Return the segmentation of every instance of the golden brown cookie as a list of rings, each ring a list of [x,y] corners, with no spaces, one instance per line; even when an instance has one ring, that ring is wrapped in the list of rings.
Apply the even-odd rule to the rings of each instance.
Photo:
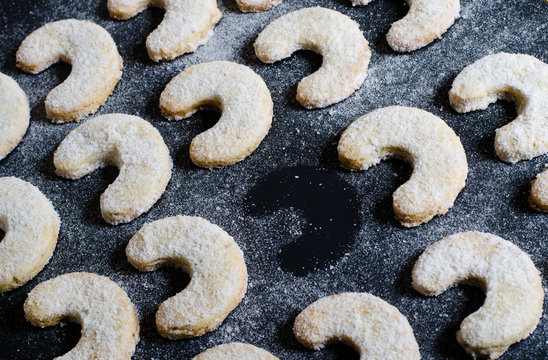
[[[0,177],[0,228],[5,231],[5,236],[0,242],[0,292],[12,290],[22,285],[35,276],[45,265],[49,260],[56,246],[60,223],[57,213],[51,203],[41,192],[38,188],[27,182],[14,177]]]
[[[495,359],[502,355],[511,345],[529,336],[535,329],[541,316],[544,296],[541,279],[538,271],[528,255],[511,243],[495,235],[478,232],[464,232],[447,237],[428,247],[417,261],[412,273],[413,287],[424,295],[437,296],[458,283],[466,283],[480,287],[486,294],[485,301],[481,308],[463,320],[456,339],[473,358],[484,357]]]
[[[240,10],[244,12],[258,12],[268,10],[278,5],[283,0],[236,0],[237,5]]]
[[[178,120],[189,117],[197,111],[204,108],[211,108],[222,111],[222,115],[216,125],[195,137],[190,146],[190,155],[193,162],[197,165],[203,167],[219,167],[233,164],[243,159],[256,149],[270,129],[273,113],[273,106],[269,90],[260,76],[246,66],[226,61],[217,61],[190,66],[170,81],[160,96],[160,107],[164,116],[171,120]]]
[[[112,17],[119,19],[129,19],[150,6],[160,7],[165,10],[165,15],[163,20],[157,28],[147,37],[146,44],[149,56],[154,61],[171,60],[183,54],[196,51],[197,47],[206,43],[213,34],[213,27],[220,19],[222,15],[218,8],[215,0],[108,0],[108,9]]]
[[[114,225],[128,222],[149,210],[163,193],[171,176],[172,161],[167,148],[160,133],[148,122],[138,117],[124,114],[108,114],[94,117],[70,132],[61,143],[54,154],[54,164],[58,175],[71,179],[78,179],[102,167],[112,165],[119,168],[119,174],[115,181],[105,190],[100,199],[102,216],[106,222]]]
[[[80,341],[71,351],[55,359],[72,360],[95,359],[129,360],[134,353],[136,345],[139,341],[139,327],[137,314],[134,306],[123,289],[114,282],[105,277],[89,273],[68,273],[38,284],[29,294],[24,305],[25,317],[33,325],[43,327],[56,325],[64,319],[79,323],[82,327]]]
[[[30,114],[28,100],[26,94],[12,78],[4,74],[0,73],[0,160],[9,154],[19,143],[23,137],[28,127]]]
[[[377,109],[351,123],[341,136],[338,146],[339,159],[343,167],[353,170],[365,170],[385,159],[393,157],[408,161],[413,167],[413,172],[409,180],[398,188],[393,195],[393,205],[396,216],[405,227],[412,227],[427,222],[437,215],[443,215],[451,208],[460,191],[464,187],[468,170],[466,155],[459,138],[449,126],[440,118],[428,112],[415,108],[395,106]]]
[[[419,348],[414,336],[413,331],[406,318],[396,308],[379,298],[367,293],[343,293],[322,298],[311,304],[297,316],[294,326],[294,332],[299,342],[305,346],[314,350],[319,350],[333,342],[342,342],[354,348],[359,354],[361,360],[372,359],[414,360],[420,359]]]
[[[46,69],[56,62],[62,61],[71,64],[73,70],[64,82],[55,88],[46,96],[45,105],[47,115],[53,122],[64,122],[81,119],[89,114],[93,114],[107,99],[112,92],[122,74],[122,60],[118,52],[116,45],[108,32],[100,26],[88,21],[69,19],[46,24],[28,35],[21,44],[16,55],[18,68],[34,74]]]
[[[409,10],[405,17],[393,23],[386,37],[388,43],[393,50],[401,52],[407,52],[419,49],[427,45],[436,39],[441,37],[459,16],[460,8],[460,4],[459,0],[447,0],[443,1],[435,0],[405,0],[409,6]],[[367,5],[372,0],[351,0],[353,5]]]
[[[309,109],[325,107],[341,101],[348,97],[361,86],[366,76],[371,52],[368,45],[357,23],[345,15],[336,11],[320,7],[300,9],[284,15],[270,23],[258,36],[254,44],[256,54],[260,60],[266,63],[272,63],[290,56],[294,52],[301,49],[313,51],[322,55],[323,63],[319,70],[301,80],[297,88],[297,99],[302,106]]]
[[[548,170],[544,170],[544,171],[540,173],[532,183],[532,187],[531,191],[530,200],[532,206],[539,211],[548,212]]]
[[[216,346],[205,351],[193,358],[193,360],[265,360],[279,360],[277,358],[266,351],[252,345],[240,343],[230,343]]]
[[[202,335],[217,328],[244,297],[247,286],[247,272],[242,252],[232,237],[220,228],[204,219],[197,217],[178,216],[161,219],[144,225],[131,239],[126,249],[127,260],[140,271],[151,271],[165,265],[180,267],[192,277],[189,285],[182,291],[161,304],[156,315],[156,326],[162,336],[172,339],[188,338]]]
[[[548,81],[548,65],[530,55],[518,54],[498,53],[493,55],[489,55],[482,58],[464,68],[455,79],[449,94],[450,103],[455,110],[461,113],[484,109],[499,99],[503,99],[516,102],[518,117],[508,124],[496,130],[495,149],[498,155],[502,160],[512,163],[533,158],[540,155],[548,153]]]

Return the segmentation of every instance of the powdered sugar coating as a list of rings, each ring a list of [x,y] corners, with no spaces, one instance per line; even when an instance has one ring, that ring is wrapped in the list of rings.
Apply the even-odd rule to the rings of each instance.
[[[236,0],[237,5],[240,10],[244,12],[258,12],[268,10],[274,7],[283,1],[281,0]]]
[[[460,190],[464,187],[468,171],[466,156],[459,138],[449,126],[440,118],[428,112],[415,108],[391,106],[376,110],[361,117],[348,126],[341,136],[338,146],[339,160],[344,167],[354,170],[365,170],[385,159],[392,157],[402,158],[413,165],[413,173],[410,179],[393,193],[393,205],[396,216],[405,227],[416,226],[428,221],[436,215],[444,215],[453,204]]]
[[[410,271],[419,254],[431,243],[463,229],[487,231],[512,240],[531,256],[538,269],[546,269],[548,259],[542,236],[548,217],[528,209],[529,182],[545,168],[546,157],[510,166],[496,159],[492,144],[495,129],[516,117],[513,105],[501,100],[486,110],[459,115],[450,108],[447,94],[456,75],[468,64],[488,54],[501,51],[529,53],[547,63],[548,58],[541,45],[547,30],[548,3],[541,1],[461,1],[463,16],[440,39],[417,52],[395,55],[386,43],[385,36],[391,23],[404,16],[408,9],[404,1],[377,0],[366,8],[350,6],[350,1],[289,0],[263,13],[241,13],[233,0],[217,2],[224,18],[215,26],[215,35],[196,52],[168,62],[153,63],[146,54],[145,37],[163,20],[163,9],[150,9],[123,23],[109,18],[105,1],[42,0],[31,2],[0,2],[0,27],[3,37],[0,70],[14,78],[29,96],[33,118],[23,141],[0,165],[1,176],[17,176],[35,184],[53,202],[64,223],[54,255],[43,271],[23,288],[0,296],[0,344],[6,359],[51,359],[75,345],[80,329],[75,325],[39,330],[24,323],[21,305],[34,284],[68,271],[89,271],[110,277],[126,290],[140,313],[142,333],[134,359],[188,359],[216,345],[237,341],[256,345],[285,360],[346,360],[359,357],[348,347],[339,344],[314,353],[297,343],[291,328],[297,314],[316,299],[339,292],[371,292],[397,307],[409,319],[424,359],[466,360],[467,355],[458,344],[454,335],[464,317],[479,308],[484,297],[480,290],[463,285],[432,299],[415,292],[410,285]],[[61,63],[34,77],[16,69],[12,55],[24,37],[40,24],[68,17],[86,18],[103,26],[113,37],[124,60],[124,75],[106,104],[99,109],[101,113],[119,112],[137,115],[151,122],[161,133],[173,157],[174,170],[166,191],[152,209],[127,225],[112,227],[102,220],[97,201],[103,190],[114,180],[118,170],[109,167],[73,182],[53,176],[52,153],[75,123],[57,127],[45,120],[43,101],[47,93],[71,68]],[[179,214],[202,216],[233,235],[244,253],[250,280],[246,297],[217,330],[195,339],[168,342],[157,333],[154,317],[159,304],[185,287],[184,275],[172,267],[140,274],[125,260],[124,249],[132,235],[146,222]],[[387,160],[365,172],[348,171],[340,167],[335,149],[341,132],[355,119],[377,108],[394,104],[419,107],[443,118],[462,140],[470,166],[467,184],[448,213],[414,229],[401,229],[392,211],[392,192],[409,178],[411,167],[398,160]],[[266,81],[275,104],[273,123],[268,135],[252,155],[235,165],[213,171],[195,167],[187,154],[192,137],[216,123],[218,114],[202,110],[186,121],[169,122],[162,119],[157,100],[168,81],[190,65],[215,60],[230,60],[250,67]],[[260,62],[253,53],[253,41],[266,24],[287,12],[306,6],[324,6],[340,11],[358,22],[373,52],[365,82],[348,100],[317,111],[307,111],[294,100],[297,82],[321,66],[321,57],[309,51],[296,52],[292,57],[269,66]],[[278,255],[285,245],[297,241],[309,222],[320,226],[299,209],[281,208],[269,216],[247,216],[245,194],[270,173],[301,165],[311,166],[344,180],[356,192],[354,196],[361,208],[357,223],[358,235],[348,238],[350,246],[342,258],[333,258],[327,266],[319,266],[305,278],[285,271]],[[525,340],[511,347],[501,359],[538,359],[547,353],[548,316],[546,312],[536,331]]]
[[[544,212],[548,212],[548,169],[537,175],[536,179],[532,182],[532,186],[530,200],[531,205],[536,209]]]
[[[191,276],[190,284],[181,292],[163,302],[156,313],[156,326],[162,336],[172,339],[195,337],[215,329],[243,299],[247,288],[247,272],[242,252],[232,237],[219,227],[202,218],[185,216],[175,216],[154,221],[143,226],[131,239],[126,248],[126,255],[130,263],[141,271],[151,271],[165,265],[172,265],[181,268]]]
[[[279,360],[276,357],[264,350],[250,344],[236,343],[229,343],[216,346],[205,351],[193,358],[193,360],[217,360],[221,359],[226,360]]]
[[[17,146],[23,137],[28,127],[30,114],[28,100],[26,95],[14,79],[8,76],[0,73],[0,161]]]
[[[512,243],[492,234],[477,232],[465,232],[449,236],[428,247],[416,262],[412,274],[414,288],[425,295],[434,296],[438,295],[460,282],[467,282],[483,289],[486,294],[485,302],[481,308],[464,319],[457,334],[457,340],[471,356],[495,359],[502,355],[510,345],[527,337],[534,331],[541,317],[544,296],[541,279],[538,271],[528,255]]]
[[[500,99],[513,101],[517,104],[518,117],[510,123],[496,130],[495,147],[498,156],[505,161],[514,163],[548,153],[548,65],[532,56],[523,54],[511,54],[502,52],[497,54],[485,56],[464,68],[455,79],[449,94],[450,103],[455,110],[462,113],[486,108],[492,103]]]
[[[70,132],[58,147],[54,154],[54,164],[58,175],[71,179],[77,179],[107,165],[113,165],[118,167],[120,171],[118,177],[105,191],[101,196],[101,213],[105,221],[114,225],[130,221],[149,210],[163,193],[171,176],[172,161],[167,148],[159,132],[146,121],[138,117],[124,114],[108,114],[94,117]]]
[[[197,47],[205,43],[213,34],[213,27],[220,19],[222,15],[216,4],[216,0],[108,0],[108,9],[111,16],[120,19],[129,19],[150,6],[165,8],[165,15],[163,20],[157,28],[148,36],[146,43],[149,56],[153,61],[171,60],[183,54],[196,51]]]
[[[137,314],[134,306],[123,289],[106,277],[88,273],[69,273],[51,279],[36,286],[29,294],[24,305],[25,316],[29,322],[36,326],[43,327],[57,325],[61,319],[69,319],[78,323],[82,326],[80,341],[71,351],[55,359],[60,360],[104,359],[119,360],[129,360],[134,353],[136,345],[139,341],[139,327]]]
[[[427,45],[437,38],[441,37],[459,16],[460,8],[460,4],[459,0],[449,0],[445,1],[433,0],[406,0],[409,6],[409,10],[405,17],[393,23],[386,37],[388,43],[393,50],[401,52],[407,52],[419,49]],[[372,0],[352,0],[352,5],[367,5]]]
[[[323,59],[322,66],[314,73],[302,79],[297,88],[297,99],[301,105],[309,109],[326,107],[341,101],[348,97],[361,86],[366,76],[371,52],[358,24],[347,16],[336,11],[320,7],[314,7],[297,10],[284,15],[270,23],[258,36],[254,43],[255,53],[260,60],[267,63],[272,63],[290,56],[294,52],[301,49],[311,50],[322,55]]]
[[[0,292],[12,290],[22,285],[35,276],[45,265],[49,260],[56,246],[60,223],[57,213],[48,199],[33,185],[15,177],[0,177],[0,228],[5,231],[5,236],[0,242]]]
[[[294,332],[299,342],[310,349],[319,350],[333,342],[342,342],[354,348],[360,354],[360,360],[373,359],[415,360],[420,359],[419,348],[414,336],[413,331],[406,318],[393,306],[381,299],[368,293],[343,293],[325,297],[314,302],[305,309],[297,316],[294,326]]]
[[[56,62],[62,61],[71,64],[72,71],[65,81],[50,91],[45,100],[46,111],[48,118],[55,122],[63,122],[77,120],[95,112],[106,100],[113,90],[122,74],[122,59],[119,54],[115,43],[109,33],[100,26],[88,21],[69,19],[46,24],[28,35],[21,44],[16,55],[18,68],[34,74],[46,69]]]
[[[170,81],[160,96],[160,107],[164,116],[172,120],[178,120],[189,117],[197,111],[204,108],[211,108],[220,110],[223,114],[215,126],[196,136],[192,141],[190,148],[190,157],[195,164],[202,167],[219,167],[233,164],[243,159],[253,152],[269,131],[271,125],[273,113],[273,106],[269,90],[261,77],[247,66],[225,61],[217,61],[190,66]]]

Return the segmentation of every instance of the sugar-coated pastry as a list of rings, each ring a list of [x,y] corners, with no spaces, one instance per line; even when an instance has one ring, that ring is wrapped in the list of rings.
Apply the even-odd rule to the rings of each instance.
[[[78,179],[104,166],[113,165],[119,168],[119,174],[115,181],[109,186],[101,196],[101,213],[105,221],[114,225],[128,222],[149,210],[156,202],[164,191],[171,176],[172,161],[167,148],[160,133],[148,122],[136,116],[121,114],[108,114],[94,117],[70,132],[60,144],[54,154],[54,164],[58,175],[71,179]]]
[[[109,359],[114,360],[129,360],[132,356],[139,341],[139,324],[136,310],[124,290],[108,278],[94,274],[81,272],[64,274],[39,284],[29,293],[24,305],[25,318],[32,324],[39,327],[54,326],[64,319],[76,322],[81,325],[81,339],[73,349],[55,360]]]
[[[416,360],[420,359],[419,348],[410,325],[405,316],[400,313],[398,309],[379,298],[367,293],[343,293],[325,297],[314,302],[301,312],[297,317],[294,324],[294,333],[300,343],[309,348],[319,350],[333,342],[342,342],[354,348],[359,354],[361,360],[375,359]]]
[[[530,200],[532,206],[539,211],[548,212],[548,170],[544,170],[544,171],[540,173],[532,183],[532,187],[531,191]]]
[[[222,15],[215,0],[108,0],[107,6],[111,16],[118,19],[129,19],[150,6],[160,7],[165,10],[165,15],[163,20],[157,28],[147,37],[146,44],[149,56],[154,61],[171,60],[186,53],[194,52],[199,46],[205,44],[213,34],[213,28],[220,19]]]
[[[535,329],[541,317],[544,297],[541,278],[538,271],[528,255],[512,243],[492,234],[477,232],[463,232],[446,237],[427,248],[417,261],[412,272],[413,287],[422,294],[430,296],[437,296],[461,281],[480,287],[487,295],[481,308],[464,319],[457,334],[457,340],[473,358],[482,357],[493,359],[500,357],[511,345],[529,336]]]
[[[26,94],[12,78],[4,74],[0,73],[0,160],[12,151],[19,143],[23,137],[28,127],[30,114],[28,100]]]
[[[67,19],[46,24],[28,35],[21,44],[16,54],[17,62],[17,67],[27,72],[35,74],[46,69],[55,63],[61,61],[69,63],[72,67],[72,71],[65,81],[50,91],[45,100],[45,107],[48,118],[55,122],[64,122],[81,119],[87,115],[95,113],[112,92],[122,74],[122,59],[112,38],[107,31],[100,26],[88,21],[71,19]]]
[[[284,15],[270,23],[258,36],[254,44],[255,52],[259,59],[266,63],[272,63],[290,56],[294,52],[301,49],[313,51],[322,55],[323,59],[322,66],[314,73],[301,80],[297,88],[297,99],[302,106],[309,109],[325,107],[341,101],[348,97],[361,86],[366,76],[371,52],[367,42],[357,23],[342,13],[321,7],[299,9]]]
[[[216,346],[205,351],[193,358],[193,360],[265,360],[277,360],[279,359],[264,350],[249,344],[237,343],[230,343]]]
[[[548,153],[548,65],[532,56],[523,54],[498,53],[486,56],[465,67],[454,80],[449,95],[450,103],[455,110],[461,113],[485,109],[492,103],[500,99],[514,101],[517,106],[518,117],[508,124],[496,130],[495,141],[495,151],[502,160],[512,163],[533,158]]]
[[[180,267],[190,275],[191,281],[183,291],[163,302],[156,313],[156,326],[161,335],[170,339],[188,338],[202,335],[217,328],[244,297],[247,287],[247,272],[242,252],[232,237],[219,227],[202,218],[185,216],[175,216],[154,221],[143,226],[131,239],[125,251],[129,262],[140,271],[151,271],[166,265]]]
[[[60,224],[60,220],[53,206],[37,187],[16,177],[0,177],[0,226],[5,232],[5,236],[0,242],[0,292],[12,290],[22,285],[35,276],[45,265],[49,260],[56,246]]]
[[[252,70],[246,66],[226,61],[216,61],[190,66],[170,81],[160,96],[160,107],[164,116],[172,120],[178,120],[189,117],[200,109],[209,108],[220,110],[222,114],[216,125],[195,137],[190,146],[190,157],[196,165],[207,168],[224,166],[233,164],[243,159],[256,149],[270,129],[273,113],[273,106],[269,90],[261,77]]]
[[[408,52],[422,48],[443,35],[459,16],[460,10],[460,0],[406,0],[409,6],[409,10],[405,17],[393,23],[386,37],[388,43],[393,50],[401,52]],[[367,5],[372,0],[351,0],[353,5]]]
[[[244,12],[258,12],[268,10],[274,7],[283,1],[281,0],[236,0],[236,3],[239,9]]]
[[[468,168],[465,152],[459,138],[449,126],[440,118],[426,111],[415,108],[396,106],[391,106],[375,110],[361,117],[348,126],[341,136],[338,146],[339,159],[343,167],[353,170],[365,170],[385,159],[392,157],[400,158],[409,162],[413,167],[413,172],[409,180],[398,188],[393,195],[393,205],[396,216],[405,227],[412,227],[427,222],[437,215],[443,215],[450,209],[459,193],[465,184]]]

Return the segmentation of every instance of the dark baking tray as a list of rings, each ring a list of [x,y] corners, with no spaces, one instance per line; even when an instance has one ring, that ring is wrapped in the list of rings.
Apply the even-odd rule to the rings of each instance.
[[[152,8],[126,22],[110,19],[105,0],[0,1],[0,71],[15,78],[28,95],[31,106],[31,125],[21,144],[0,163],[0,176],[17,176],[38,186],[53,203],[63,220],[58,243],[50,262],[36,277],[17,290],[0,295],[0,359],[50,359],[71,349],[79,339],[79,325],[70,324],[42,329],[26,324],[22,306],[28,292],[38,283],[67,272],[86,271],[106,275],[124,287],[140,314],[141,336],[134,359],[189,359],[213,345],[234,341],[247,342],[265,348],[281,359],[358,359],[356,353],[343,345],[334,345],[323,351],[312,352],[299,345],[292,333],[292,321],[301,310],[322,296],[348,291],[370,292],[397,307],[411,322],[424,359],[468,359],[454,338],[461,321],[484,302],[482,291],[461,285],[435,298],[425,298],[412,289],[410,275],[413,264],[426,247],[445,236],[462,231],[475,230],[493,233],[511,241],[529,254],[542,274],[546,288],[548,216],[531,210],[527,202],[530,181],[545,168],[546,155],[511,165],[498,160],[493,148],[495,130],[516,117],[515,105],[501,101],[484,111],[458,115],[449,106],[447,93],[454,78],[463,67],[486,55],[503,51],[529,54],[548,62],[548,2],[541,0],[462,0],[461,16],[442,38],[418,51],[401,55],[392,51],[384,40],[391,23],[405,15],[407,7],[402,0],[375,1],[364,7],[352,7],[349,0],[319,1],[287,0],[271,11],[249,15],[239,12],[233,0],[218,1],[223,15],[210,41],[195,52],[170,62],[154,63],[146,56],[145,37],[160,23],[164,11]],[[66,18],[88,19],[101,25],[114,37],[124,61],[124,75],[107,102],[97,114],[119,112],[142,116],[161,131],[174,159],[173,176],[163,196],[149,212],[126,225],[108,226],[99,215],[99,196],[118,173],[111,167],[72,182],[55,176],[51,156],[61,140],[78,124],[53,125],[46,118],[43,102],[47,93],[70,73],[70,66],[59,64],[38,75],[25,74],[15,68],[15,52],[26,35],[45,23]],[[196,339],[169,341],[157,335],[153,316],[160,302],[184,288],[189,278],[176,268],[140,274],[127,262],[123,251],[129,239],[144,223],[177,214],[202,216],[230,233],[244,251],[249,274],[249,290],[244,300],[217,330]],[[455,130],[463,142],[469,162],[468,183],[448,213],[414,229],[403,229],[393,217],[390,194],[409,177],[411,167],[397,160],[386,161],[365,172],[351,172],[340,169],[335,148],[341,132],[358,117],[377,108],[396,104],[418,107],[440,116]],[[190,162],[188,150],[191,139],[219,119],[215,112],[200,112],[186,121],[166,122],[157,107],[159,94],[170,79],[191,64],[214,60],[229,60],[248,65],[265,79],[274,100],[274,121],[269,134],[253,154],[236,165],[214,170],[199,169]],[[252,44],[258,32],[274,19],[291,10],[318,5],[341,11],[358,22],[373,51],[368,76],[360,89],[344,102],[321,110],[305,110],[294,100],[297,81],[321,66],[321,56],[304,51],[273,65],[262,64],[254,55]],[[511,347],[502,359],[547,359],[547,315],[529,338]]]

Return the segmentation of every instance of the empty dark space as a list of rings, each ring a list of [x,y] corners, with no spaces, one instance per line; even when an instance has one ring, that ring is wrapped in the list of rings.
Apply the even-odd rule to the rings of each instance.
[[[281,209],[288,209],[301,212],[308,223],[303,227],[301,236],[288,244],[284,245],[279,254],[280,267],[298,276],[305,276],[315,270],[324,268],[338,260],[345,252],[352,243],[360,225],[360,205],[355,190],[347,183],[339,178],[335,173],[304,166],[300,166],[277,170],[261,179],[251,190],[245,199],[245,204],[250,216],[267,216]]]

